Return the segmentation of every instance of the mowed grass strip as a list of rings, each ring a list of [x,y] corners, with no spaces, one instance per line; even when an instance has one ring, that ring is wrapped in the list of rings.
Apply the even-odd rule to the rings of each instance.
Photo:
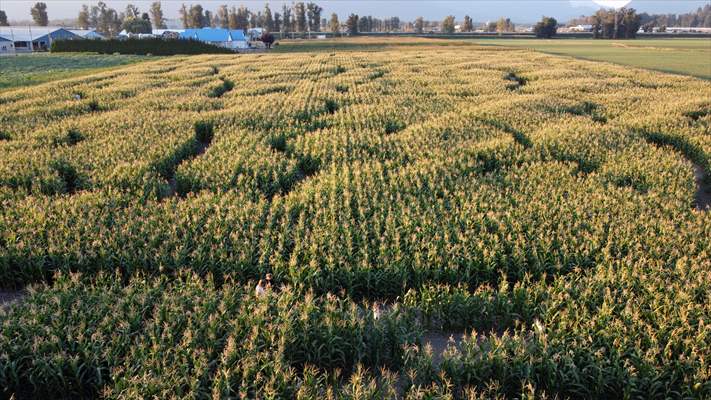
[[[588,60],[609,62],[660,71],[694,76],[706,79],[711,79],[711,39],[707,38],[697,39],[691,38],[685,39],[654,39],[620,40],[555,39],[548,40],[534,39],[477,39],[476,44],[484,45],[515,47],[522,47],[551,54],[565,55]]]

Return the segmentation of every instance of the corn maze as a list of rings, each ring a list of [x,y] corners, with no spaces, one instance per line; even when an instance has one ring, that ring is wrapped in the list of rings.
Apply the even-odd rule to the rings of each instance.
[[[458,45],[442,41],[374,50],[173,57],[0,94],[0,288],[29,288],[22,299],[0,309],[0,398],[194,398],[329,399],[711,398],[711,215],[697,199],[711,172],[711,83],[699,79],[552,56],[529,51]],[[468,333],[462,342],[451,342],[441,355],[427,344],[428,334]],[[255,297],[254,284],[269,271],[281,288]],[[384,304],[380,313],[371,312],[373,302]]]

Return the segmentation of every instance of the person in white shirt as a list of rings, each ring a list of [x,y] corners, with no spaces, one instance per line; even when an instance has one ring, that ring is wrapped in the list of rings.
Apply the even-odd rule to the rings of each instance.
[[[264,283],[265,282],[261,279],[260,279],[255,289],[256,295],[258,297],[262,297],[260,296],[266,295],[266,289]]]
[[[380,303],[376,301],[372,305],[372,310],[374,319],[377,320],[380,318],[381,314],[381,310]]]

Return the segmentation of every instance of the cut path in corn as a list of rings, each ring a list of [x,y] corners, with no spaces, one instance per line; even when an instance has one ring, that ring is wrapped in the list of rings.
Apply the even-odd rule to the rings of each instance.
[[[446,331],[442,332],[428,332],[423,335],[422,341],[425,346],[430,345],[432,352],[433,365],[439,366],[443,360],[445,352],[451,343],[456,349],[460,349],[460,346],[463,340],[467,337],[466,333],[450,331],[451,332]]]
[[[19,290],[15,291],[7,290],[0,290],[0,309],[7,307],[20,300],[25,295],[24,291]]]
[[[173,197],[178,195],[177,188],[177,181],[175,175],[175,171],[180,163],[182,163],[201,156],[206,152],[212,141],[204,141],[198,140],[196,149],[194,153],[189,157],[180,161],[175,167],[172,174],[168,179],[169,190],[166,197]]]
[[[703,168],[697,164],[694,164],[694,174],[697,186],[697,190],[695,198],[695,204],[697,209],[703,211],[707,211],[711,210],[711,177],[706,177]]]

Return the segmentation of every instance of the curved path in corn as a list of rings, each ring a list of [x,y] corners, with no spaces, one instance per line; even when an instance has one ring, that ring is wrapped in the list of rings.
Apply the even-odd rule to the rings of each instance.
[[[8,307],[13,303],[20,300],[25,294],[24,291],[19,290],[15,291],[5,290],[0,290],[0,309]]]
[[[695,198],[695,205],[698,210],[707,211],[711,210],[711,183],[709,183],[710,179],[705,179],[705,174],[703,169],[698,165],[694,163],[694,174],[697,186],[697,190]]]

